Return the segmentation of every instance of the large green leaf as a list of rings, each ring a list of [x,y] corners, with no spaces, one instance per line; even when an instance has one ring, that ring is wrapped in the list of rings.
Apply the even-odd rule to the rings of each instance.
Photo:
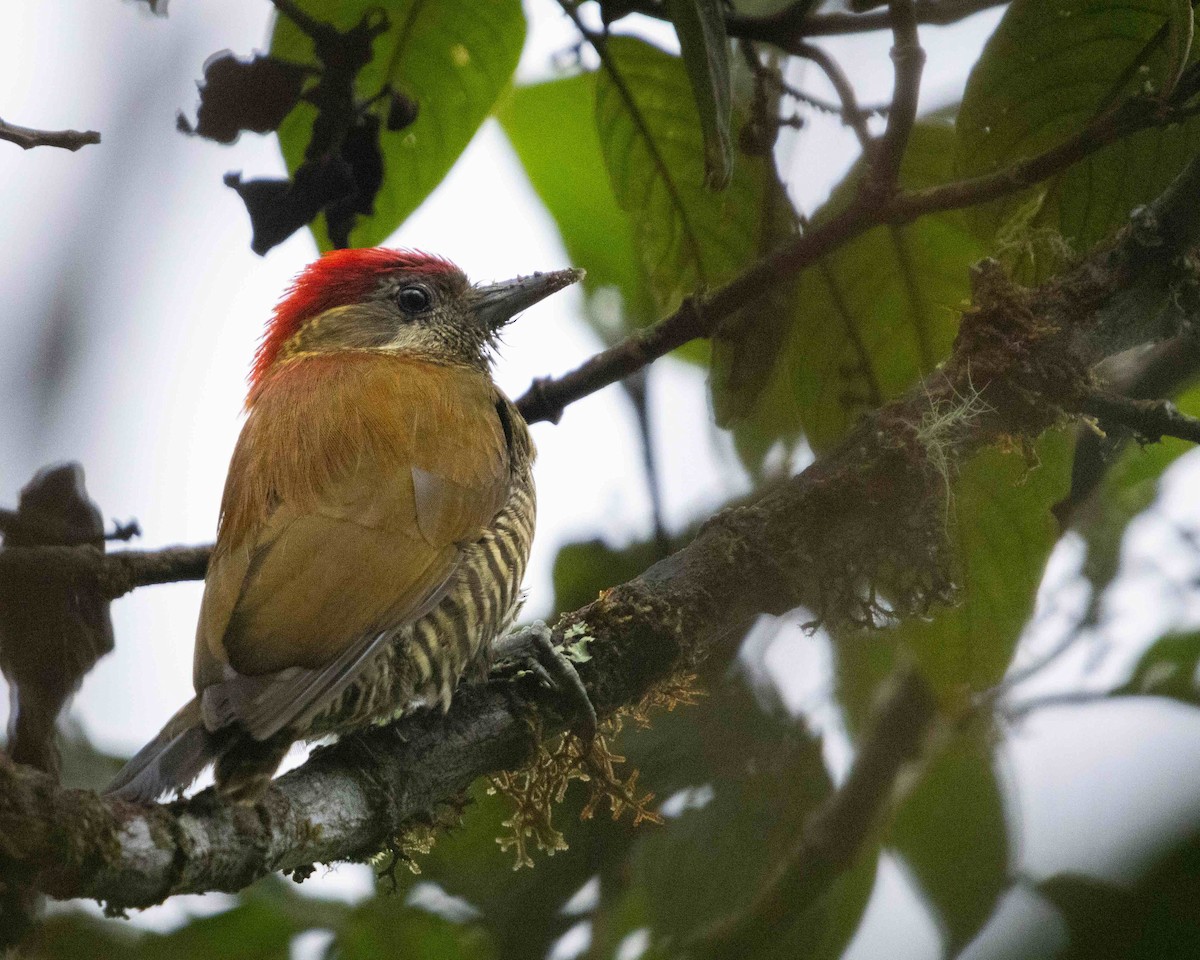
[[[959,172],[964,175],[983,175],[1057,144],[1082,128],[1102,107],[1133,93],[1152,93],[1173,82],[1179,59],[1187,54],[1186,32],[1168,27],[1179,18],[1179,0],[1014,0],[970,75],[957,123]],[[1194,120],[1164,129],[1149,130],[1112,145],[1032,191],[980,208],[971,221],[980,237],[1021,263],[1024,277],[1043,277],[1062,260],[1052,251],[1031,265],[1027,261],[1043,233],[1061,236],[1078,251],[1084,251],[1125,222],[1132,208],[1158,195],[1200,146],[1200,122]]]
[[[796,438],[802,432],[817,451],[825,450],[843,436],[861,413],[902,392],[947,355],[957,329],[958,312],[969,294],[968,269],[982,254],[960,215],[951,213],[922,218],[909,226],[871,230],[803,272],[793,302],[794,315],[768,383],[743,424],[759,443],[742,445],[749,458],[762,451],[763,440]],[[914,131],[901,173],[902,183],[914,189],[948,178],[951,171],[953,130],[945,123],[922,123]],[[843,208],[856,190],[865,167],[857,165],[812,220],[818,225]],[[714,376],[714,392],[736,390],[739,386]],[[757,342],[738,349],[758,349]],[[737,406],[737,398],[724,402]]]
[[[588,296],[589,318],[607,342],[655,320],[655,307],[645,272],[635,251],[631,220],[619,207],[609,181],[593,116],[597,82],[596,73],[586,73],[516,89],[501,104],[497,114],[534,188],[554,220],[572,262],[587,268],[583,286]],[[620,293],[621,311],[612,310],[611,291]]]
[[[760,157],[737,156],[729,188],[716,194],[704,187],[704,147],[699,120],[686,71],[680,59],[631,37],[612,37],[607,43],[608,62],[618,75],[604,70],[597,81],[596,118],[600,144],[617,202],[632,221],[634,243],[660,313],[674,309],[685,295],[720,285],[753,260],[758,250],[768,164]]]
[[[420,958],[424,960],[493,960],[500,955],[486,933],[476,923],[460,924],[407,905],[401,897],[384,894],[367,901],[352,911],[338,928],[328,956],[340,960],[392,960],[396,958]]]
[[[442,180],[475,133],[511,79],[523,45],[526,22],[518,0],[301,0],[298,5],[315,17],[344,29],[354,26],[367,10],[382,9],[389,18],[391,28],[374,42],[374,59],[358,74],[357,95],[364,101],[389,83],[419,104],[417,121],[402,131],[381,133],[386,173],[371,217],[360,219],[351,235],[352,246],[373,246],[389,237]],[[280,143],[289,171],[295,171],[303,159],[316,111],[302,103],[279,128]],[[292,62],[315,63],[311,42],[286,16],[279,16],[272,36],[271,53]],[[330,248],[323,220],[312,225],[319,247]]]
[[[1141,656],[1129,680],[1114,692],[1119,695],[1139,696],[1146,695],[1166,697],[1194,705],[1200,705],[1200,685],[1197,681],[1200,667],[1200,632],[1169,634],[1156,641]]]
[[[1118,571],[1121,546],[1126,528],[1131,520],[1151,505],[1158,494],[1161,476],[1177,458],[1194,449],[1194,445],[1182,440],[1167,437],[1156,443],[1143,446],[1129,442],[1114,463],[1107,467],[1101,483],[1091,492],[1072,518],[1074,527],[1086,541],[1087,553],[1084,571],[1097,595],[1107,587]],[[1182,412],[1195,416],[1200,415],[1200,386],[1193,386],[1176,398],[1176,404]]]
[[[893,629],[869,633],[846,629],[834,634],[839,696],[852,731],[863,727],[882,682],[904,661],[914,661],[946,703],[961,703],[972,692],[990,688],[1005,674],[1033,605],[1048,557],[1060,533],[1049,507],[1066,491],[1069,468],[1069,440],[1062,432],[1044,435],[1034,449],[1035,465],[1019,453],[987,449],[967,464],[953,481],[953,498],[946,515],[947,531],[954,554],[954,581],[960,588],[954,607],[931,609],[929,621],[910,620]]]
[[[563,803],[554,806],[554,827],[563,833],[568,849],[548,856],[543,852],[533,852],[534,868],[514,870],[514,853],[502,849],[496,840],[511,833],[502,823],[513,814],[511,803],[502,796],[487,793],[482,782],[471,788],[471,801],[460,826],[440,836],[429,854],[415,857],[421,873],[415,877],[402,869],[396,873],[403,892],[419,881],[434,881],[450,894],[465,899],[481,912],[477,923],[489,933],[503,956],[543,956],[549,947],[575,920],[560,911],[572,894],[612,861],[619,861],[637,833],[631,825],[628,817],[616,823],[606,814],[581,822],[580,813],[588,791],[581,784],[573,784]]]
[[[890,840],[911,870],[919,888],[940,922],[948,956],[956,956],[984,925],[1009,882],[1009,851],[1003,799],[987,737],[976,732],[959,738],[934,758],[918,784],[906,798],[893,824]]]
[[[712,188],[722,190],[727,186],[732,173],[733,151],[731,132],[732,108],[729,44],[725,31],[721,0],[666,0],[666,8],[674,25],[680,44],[681,54],[690,79],[703,131],[705,154],[706,182]]]
[[[714,921],[739,914],[773,874],[785,853],[793,847],[807,817],[831,789],[817,742],[788,717],[764,710],[739,678],[722,680],[699,705],[656,718],[653,728],[622,739],[622,751],[644,772],[643,783],[668,795],[685,789],[687,799],[664,826],[640,830],[623,871],[605,873],[604,900],[596,918],[597,956],[611,956],[623,939],[635,929],[650,928],[651,956],[672,955],[666,945],[703,930]],[[795,902],[787,924],[765,931],[754,956],[830,960],[842,952],[857,927],[872,887],[878,853],[877,845],[867,845],[851,869],[808,892],[811,899]]]
[[[944,695],[987,688],[999,680],[1009,665],[1023,627],[1031,612],[1049,554],[1059,537],[1059,528],[1050,508],[1067,490],[1069,469],[1069,438],[1061,431],[1044,436],[1036,446],[1032,464],[1021,453],[988,449],[968,463],[954,482],[948,524],[957,566],[955,579],[961,588],[961,603],[946,611],[938,611],[930,623],[909,622],[899,629],[901,640],[913,651],[930,681]]]

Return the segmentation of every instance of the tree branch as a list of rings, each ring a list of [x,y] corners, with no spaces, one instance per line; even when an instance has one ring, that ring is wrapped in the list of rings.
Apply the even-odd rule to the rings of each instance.
[[[42,146],[56,147],[74,152],[86,145],[101,143],[101,134],[96,131],[78,131],[74,130],[48,131],[24,127],[9,123],[0,118],[0,140],[11,142],[27,150]]]
[[[644,330],[635,331],[625,341],[590,358],[578,368],[560,378],[538,378],[516,403],[528,422],[559,421],[566,406],[617,381],[692,340],[710,336],[725,319],[775,285],[875,226],[905,224],[925,215],[988,202],[1046,180],[1118,140],[1148,127],[1173,122],[1173,114],[1156,101],[1135,99],[1097,117],[1088,126],[1059,145],[990,174],[916,191],[903,191],[880,203],[864,196],[818,226],[795,237],[710,295],[688,297],[677,311]]]
[[[894,14],[890,9],[861,14],[844,12],[810,13],[811,3],[801,0],[773,14],[761,16],[726,14],[725,23],[728,35],[739,39],[767,42],[785,49],[797,41],[807,38],[861,33],[894,28]],[[913,0],[913,12],[917,23],[923,25],[950,25],[986,9],[1007,5],[1008,0]],[[645,0],[627,5],[630,13],[635,12],[658,19],[670,19],[661,3]]]
[[[890,53],[894,66],[894,89],[885,131],[869,157],[871,168],[864,186],[877,198],[882,198],[895,191],[903,158],[916,117],[925,54],[919,43],[917,24],[912,0],[891,0],[890,8],[894,41]]]
[[[1097,391],[1084,398],[1081,406],[1082,412],[1095,416],[1102,426],[1108,423],[1132,429],[1141,441],[1153,443],[1169,436],[1200,444],[1200,419],[1183,413],[1169,400],[1134,399],[1102,391]]]
[[[1085,391],[1091,367],[1109,354],[1180,332],[1200,317],[1200,299],[1176,253],[1195,244],[1200,230],[1200,160],[1195,160],[1171,189],[1111,245],[1035,291],[1013,287],[998,269],[981,269],[975,279],[975,307],[965,315],[952,357],[919,385],[867,418],[834,452],[754,502],[713,517],[687,547],[555,624],[555,641],[588,637],[591,659],[578,669],[601,716],[637,701],[661,681],[735,645],[758,613],[780,614],[803,604],[831,623],[876,622],[881,615],[861,586],[879,587],[893,602],[886,615],[898,619],[924,613],[949,590],[943,475],[988,443],[1015,436],[1031,438],[1059,421]],[[327,860],[360,859],[382,848],[415,818],[428,817],[478,776],[524,764],[535,749],[529,718],[537,708],[548,734],[563,729],[564,718],[534,700],[533,680],[493,677],[486,685],[460,687],[447,715],[423,711],[388,727],[343,739],[273,785],[255,810],[226,806],[208,792],[181,804],[143,807],[61,788],[38,772],[0,762],[0,876],[59,897],[88,896],[119,906],[144,906],[182,892],[237,889],[267,873]],[[991,412],[969,421],[940,447],[941,471],[929,463],[918,429],[931,404],[950,402],[970,391],[983,394]],[[882,788],[911,739],[898,737],[894,748],[872,762],[870,783]],[[847,808],[870,812],[878,796],[874,788]],[[145,573],[131,550],[121,564]]]
[[[854,88],[839,64],[823,49],[814,45],[802,42],[797,44],[789,51],[795,55],[813,62],[821,69],[834,89],[841,103],[840,114],[845,124],[852,128],[858,140],[864,156],[870,151],[873,139],[867,126],[868,113],[859,106]]]
[[[211,547],[171,547],[158,550],[127,550],[104,553],[93,546],[42,546],[38,547],[17,547],[0,549],[0,588],[39,578],[57,578],[74,584],[82,591],[95,592],[106,599],[116,599],[138,587],[204,578]]]

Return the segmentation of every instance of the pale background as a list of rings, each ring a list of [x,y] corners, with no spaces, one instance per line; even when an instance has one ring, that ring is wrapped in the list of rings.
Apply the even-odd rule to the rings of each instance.
[[[71,458],[85,463],[90,492],[110,517],[139,519],[145,547],[210,541],[227,461],[239,428],[245,373],[260,330],[287,282],[316,252],[304,232],[261,259],[249,251],[250,229],[241,200],[221,183],[226,170],[265,175],[283,172],[274,138],[248,135],[228,149],[174,133],[176,110],[195,111],[195,85],[207,56],[228,47],[241,55],[266,46],[272,13],[267,0],[172,0],[169,19],[151,18],[140,4],[110,0],[43,0],[6,5],[0,43],[0,116],[25,126],[99,128],[105,142],[74,154],[0,144],[0,336],[0,504],[14,505],[19,487],[44,463]],[[1145,703],[1051,711],[1008,731],[1003,744],[1006,784],[1018,821],[1018,869],[1034,877],[1069,869],[1120,878],[1151,839],[1183,833],[1197,810],[1180,808],[1178,784],[1200,776],[1200,716],[1183,707]],[[652,527],[631,410],[620,390],[610,389],[571,406],[559,426],[537,425],[540,525],[528,580],[530,611],[544,614],[552,603],[551,567],[559,545],[600,535],[616,546],[647,535]],[[441,187],[389,242],[448,255],[478,281],[566,266],[566,255],[497,124],[489,120]],[[113,605],[118,646],[87,679],[71,712],[98,746],[131,753],[190,695],[191,646],[199,583],[142,589]],[[1129,538],[1126,571],[1100,635],[1058,665],[1043,688],[1111,683],[1165,624],[1200,620],[1195,600],[1174,589],[1197,573],[1171,539],[1170,525],[1198,526],[1194,458],[1174,469],[1156,516],[1139,522]],[[669,359],[654,366],[650,387],[667,523],[677,530],[748,486],[725,437],[710,423],[704,373]],[[514,397],[536,376],[565,372],[602,346],[581,320],[579,294],[572,289],[529,311],[509,332],[496,376]],[[829,763],[841,773],[849,756],[839,717],[828,701],[829,659],[825,644],[787,623],[767,649],[767,660],[789,703],[826,735]],[[896,862],[885,861],[866,922],[851,948],[851,957],[926,958],[940,953],[935,930]],[[807,211],[819,203],[856,155],[856,141],[833,119],[819,117],[782,147],[794,199]],[[922,29],[929,55],[923,109],[957,101],[968,69],[1000,14],[991,11],[948,29]],[[1076,579],[1080,545],[1066,541],[1053,561],[1029,649],[1048,647],[1086,596]],[[530,29],[518,79],[543,78],[576,35],[553,2],[529,0]],[[886,34],[826,42],[852,75],[864,103],[886,100],[892,84]],[[308,894],[354,898],[370,893],[369,869],[343,866],[302,885]],[[161,929],[228,903],[213,895],[181,898],[133,920]],[[1003,915],[1037,917],[1053,933],[1054,915],[1032,896],[1013,894]],[[587,944],[586,921],[555,948],[564,959]],[[294,944],[297,956],[313,955],[321,944],[311,937]],[[820,77],[804,76],[811,92],[831,96]]]

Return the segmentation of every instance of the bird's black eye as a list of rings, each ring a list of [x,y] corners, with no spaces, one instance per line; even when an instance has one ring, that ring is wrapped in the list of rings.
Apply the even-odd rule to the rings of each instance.
[[[432,302],[432,295],[426,287],[419,285],[409,285],[401,288],[397,295],[397,303],[402,310],[410,314],[419,314],[428,310]]]

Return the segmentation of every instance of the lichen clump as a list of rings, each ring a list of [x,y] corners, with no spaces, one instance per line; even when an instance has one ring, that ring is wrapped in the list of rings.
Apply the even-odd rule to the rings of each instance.
[[[656,794],[639,790],[637,769],[623,775],[615,769],[626,760],[612,750],[611,744],[629,719],[642,729],[650,725],[649,711],[658,707],[673,710],[675,706],[694,704],[700,693],[695,686],[695,674],[685,674],[653,687],[635,706],[621,708],[602,722],[590,745],[571,732],[545,742],[539,737],[539,748],[531,764],[520,770],[490,776],[488,792],[501,794],[513,804],[513,814],[501,824],[509,832],[496,839],[502,850],[514,852],[514,869],[534,866],[533,848],[549,856],[568,847],[562,833],[553,824],[553,806],[562,802],[571,781],[578,780],[589,784],[590,794],[581,812],[581,819],[590,820],[605,799],[615,821],[630,811],[634,827],[644,822],[661,823],[662,817],[650,807]]]

